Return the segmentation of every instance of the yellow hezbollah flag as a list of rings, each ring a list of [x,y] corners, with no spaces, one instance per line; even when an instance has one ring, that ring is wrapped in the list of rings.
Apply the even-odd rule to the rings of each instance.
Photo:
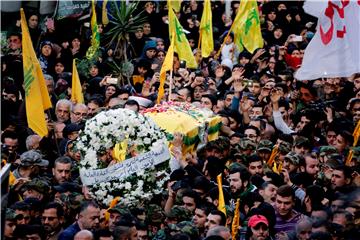
[[[226,210],[224,197],[222,185],[222,174],[219,174],[217,177],[217,181],[219,193],[218,202],[219,200],[218,206],[218,210],[224,213],[226,217]]]
[[[180,12],[181,2],[181,0],[168,0],[168,5],[169,9],[171,5],[172,10],[173,8],[175,12]]]
[[[165,58],[160,71],[160,84],[159,88],[158,93],[157,103],[160,103],[161,100],[164,95],[164,86],[166,77],[166,73],[167,71],[171,71],[173,67],[174,46],[174,37],[175,39],[174,33],[173,36],[171,38],[171,43],[169,47]]]
[[[238,47],[241,52],[244,47],[251,53],[258,48],[263,48],[263,41],[261,33],[260,23],[257,2],[254,0],[249,0],[247,1],[241,1],[237,14],[230,30],[234,33],[234,42]]]
[[[74,58],[73,61],[73,65],[72,80],[71,99],[74,103],[84,103],[83,92],[82,94],[82,89],[79,76],[76,65],[76,62]]]
[[[197,64],[193,54],[190,46],[183,29],[172,8],[169,8],[169,17],[169,29],[170,39],[173,37],[170,35],[174,35],[174,42],[175,50],[178,54],[180,59],[186,61],[187,65],[187,67],[192,68],[197,68]]]
[[[206,58],[210,55],[214,48],[213,36],[212,25],[212,18],[211,5],[210,0],[205,0],[204,3],[204,8],[201,20],[200,27],[201,48],[201,50],[202,56]]]
[[[88,49],[86,55],[87,58],[89,59],[93,57],[98,49],[100,45],[100,35],[98,29],[96,13],[95,5],[94,0],[92,0],[92,11],[91,24],[92,34],[91,45]]]
[[[46,86],[44,77],[38,60],[34,51],[29,32],[25,15],[23,9],[20,10],[21,16],[22,44],[23,60],[24,81],[25,91],[26,113],[27,117],[28,125],[35,133],[42,137],[48,135],[47,123],[46,125],[44,110],[48,109],[52,107],[48,91]]]
[[[236,239],[237,234],[239,229],[240,223],[240,199],[238,198],[236,202],[236,204],[234,216],[232,224],[232,239]]]

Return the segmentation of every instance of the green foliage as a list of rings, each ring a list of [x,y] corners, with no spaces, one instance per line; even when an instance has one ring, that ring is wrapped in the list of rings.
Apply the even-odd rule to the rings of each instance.
[[[108,14],[109,16],[109,31],[105,35],[106,39],[109,41],[108,46],[115,45],[115,57],[122,59],[127,60],[126,51],[130,38],[129,39],[129,34],[134,32],[139,28],[147,21],[147,17],[142,13],[144,12],[136,13],[139,1],[133,2],[126,5],[126,1],[115,2],[117,1],[112,1],[110,7]]]

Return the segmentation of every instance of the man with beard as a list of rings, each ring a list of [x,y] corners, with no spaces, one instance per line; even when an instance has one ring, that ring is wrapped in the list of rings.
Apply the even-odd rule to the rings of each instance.
[[[54,182],[58,184],[62,184],[62,183],[70,181],[71,177],[72,161],[69,157],[63,156],[61,157],[60,157],[55,160],[54,167],[52,170],[54,177]]]
[[[229,183],[232,196],[232,199],[242,198],[246,196],[249,192],[252,192],[256,190],[256,187],[250,183],[249,178],[250,180],[250,174],[248,170],[244,168],[232,168],[229,173],[229,177],[228,181]]]
[[[76,234],[78,232],[85,229],[91,231],[95,230],[99,227],[100,211],[98,204],[92,201],[86,201],[82,203],[80,207],[80,211],[78,215],[77,221],[64,230],[60,235],[58,239],[61,240],[72,240]]]
[[[62,207],[59,203],[53,202],[51,202],[46,205],[42,214],[42,223],[44,227],[46,234],[46,239],[49,240],[57,240],[60,234],[62,233],[63,229],[62,224],[63,226],[64,220],[64,211]]]

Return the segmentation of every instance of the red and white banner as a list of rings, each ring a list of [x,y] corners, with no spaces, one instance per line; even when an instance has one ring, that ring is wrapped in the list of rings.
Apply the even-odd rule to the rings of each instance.
[[[295,73],[295,78],[299,80],[312,80],[325,77],[348,77],[355,73],[360,73],[360,0],[347,0],[335,1],[330,0],[326,1],[306,1],[304,5],[304,11],[318,18],[317,30],[313,38],[310,42],[305,51],[304,57],[301,68]]]

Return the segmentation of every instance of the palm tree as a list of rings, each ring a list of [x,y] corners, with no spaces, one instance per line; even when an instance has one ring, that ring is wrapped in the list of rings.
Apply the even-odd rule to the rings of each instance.
[[[115,45],[115,52],[117,57],[123,60],[127,61],[127,57],[126,50],[129,45],[130,37],[130,33],[134,33],[139,28],[147,21],[147,17],[142,13],[144,12],[136,13],[139,1],[133,2],[126,5],[126,1],[120,1],[120,3],[113,1],[111,3],[108,15],[109,15],[109,29],[106,34],[106,38],[110,40],[109,45]]]
[[[107,46],[115,46],[114,53],[114,61],[110,65],[115,73],[122,73],[118,75],[122,83],[124,83],[123,77],[127,77],[128,82],[133,72],[134,67],[128,60],[127,50],[130,45],[130,34],[135,32],[139,27],[140,29],[147,20],[147,17],[143,13],[143,11],[137,13],[138,5],[140,1],[131,2],[126,6],[126,1],[122,0],[120,3],[116,1],[112,1],[108,12],[109,20],[108,29],[109,29],[105,35],[105,39],[109,41]]]

